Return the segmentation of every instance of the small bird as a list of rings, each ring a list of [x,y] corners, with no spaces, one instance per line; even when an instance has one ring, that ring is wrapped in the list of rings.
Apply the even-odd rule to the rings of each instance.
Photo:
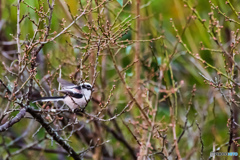
[[[51,97],[43,97],[34,101],[33,102],[33,103],[39,101],[62,101],[67,105],[73,110],[79,108],[83,109],[87,106],[86,105],[90,99],[93,89],[91,84],[89,83],[81,83],[80,85],[76,85],[69,82],[60,78],[57,78],[58,82],[61,84],[62,88],[63,89],[58,92],[61,92],[65,94],[65,96]]]

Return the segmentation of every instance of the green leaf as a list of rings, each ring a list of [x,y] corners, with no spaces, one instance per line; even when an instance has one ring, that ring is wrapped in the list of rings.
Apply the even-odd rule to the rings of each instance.
[[[117,0],[118,3],[122,6],[123,6],[123,0]]]

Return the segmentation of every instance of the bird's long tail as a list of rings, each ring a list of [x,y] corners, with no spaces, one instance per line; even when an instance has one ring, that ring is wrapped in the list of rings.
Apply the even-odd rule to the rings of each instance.
[[[48,101],[63,101],[65,97],[63,96],[59,96],[61,97],[43,97],[39,99],[33,101],[32,103],[34,103],[38,101],[43,101],[41,102]]]

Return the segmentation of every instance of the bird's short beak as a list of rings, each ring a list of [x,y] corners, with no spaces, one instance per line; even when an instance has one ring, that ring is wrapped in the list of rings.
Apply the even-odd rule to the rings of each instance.
[[[94,87],[93,89],[92,87],[92,91],[95,91]]]

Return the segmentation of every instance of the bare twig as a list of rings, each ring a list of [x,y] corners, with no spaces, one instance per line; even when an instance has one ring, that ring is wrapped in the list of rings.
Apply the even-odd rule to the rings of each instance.
[[[89,6],[87,5],[84,11],[76,18],[66,27],[60,32],[55,36],[48,41],[41,42],[41,44],[45,44],[49,42],[53,41],[57,38],[64,33],[74,24],[84,15],[85,15],[86,11],[86,8]]]
[[[55,132],[53,128],[47,124],[40,114],[36,113],[35,113],[33,109],[29,107],[27,107],[27,112],[29,112],[42,126],[54,140],[68,152],[70,156],[71,156],[76,160],[80,160],[80,155],[76,153],[70,145],[65,142],[63,138],[59,136],[57,132]]]
[[[137,159],[136,153],[135,152],[133,148],[125,138],[122,134],[117,131],[114,131],[116,130],[110,128],[109,126],[102,124],[103,127],[109,132],[118,140],[125,146],[126,146],[126,147],[129,151],[129,152],[131,155],[133,159]]]
[[[172,127],[173,137],[175,149],[179,160],[181,160],[182,159],[180,153],[179,149],[178,144],[176,133],[176,125],[173,111],[173,107],[171,105],[170,107],[170,111]]]
[[[196,124],[199,130],[199,136],[201,144],[201,159],[203,159],[203,154],[204,146],[202,138],[202,131],[198,123],[196,121]]]
[[[4,124],[0,126],[0,132],[6,131],[7,130],[13,125],[18,122],[24,117],[26,112],[26,108],[22,108],[19,112],[15,117]]]
[[[192,102],[195,95],[196,89],[196,85],[194,85],[193,88],[192,92],[192,96],[190,100],[188,108],[186,113],[185,116],[186,117],[184,125],[183,130],[182,132],[178,138],[177,142],[178,144],[186,131],[188,127],[187,126],[188,119],[188,115],[190,111],[191,107],[193,104],[193,102]],[[172,152],[175,148],[175,145],[173,145],[169,152],[169,154],[170,156]]]
[[[128,88],[126,83],[122,75],[121,74],[120,70],[118,69],[116,61],[114,56],[110,48],[108,48],[109,52],[113,62],[115,68],[125,88],[128,93],[133,101],[134,101],[137,106],[143,115],[145,119],[149,125],[150,127],[151,125],[151,123],[148,117],[145,112],[142,108],[141,106],[131,92],[129,88]]]
[[[121,112],[112,117],[108,119],[103,119],[98,117],[98,114],[97,116],[89,114],[85,112],[83,113],[90,117],[94,119],[96,119],[100,121],[105,121],[103,122],[111,121],[122,115],[122,114],[126,112],[127,108],[129,108],[129,106],[131,106],[133,102],[134,101],[130,101],[124,108]]]
[[[5,89],[6,89],[9,94],[11,94],[11,92],[8,87],[4,84],[4,83],[0,78],[0,85],[3,85]]]
[[[20,26],[20,6],[21,0],[18,0],[17,7],[17,39],[16,37],[17,45],[17,50],[18,56],[19,66],[22,66],[20,65],[21,63],[21,52],[20,37],[20,31],[21,33]]]
[[[128,130],[137,142],[139,146],[142,146],[141,142],[140,142],[136,136],[135,134],[134,136],[134,134],[126,123],[122,120],[123,124],[127,127]]]
[[[11,154],[11,156],[14,156],[21,153],[22,152],[32,147],[33,147],[38,144],[45,140],[45,137],[44,139],[38,140],[25,146]]]

